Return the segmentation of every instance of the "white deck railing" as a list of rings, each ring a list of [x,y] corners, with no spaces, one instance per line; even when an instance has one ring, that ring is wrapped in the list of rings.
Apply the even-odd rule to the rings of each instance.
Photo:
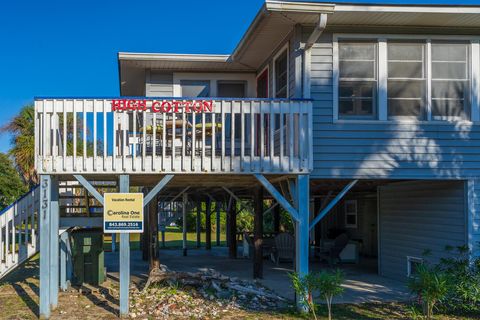
[[[296,100],[261,100],[256,99],[234,100],[157,100],[148,98],[121,99],[39,99],[35,100],[36,124],[35,128],[36,166],[38,173],[169,173],[300,173],[308,172],[312,167],[312,106],[310,101]]]
[[[37,187],[30,191],[11,205],[0,212],[0,279],[2,277],[36,253],[39,249],[38,228],[39,188]]]

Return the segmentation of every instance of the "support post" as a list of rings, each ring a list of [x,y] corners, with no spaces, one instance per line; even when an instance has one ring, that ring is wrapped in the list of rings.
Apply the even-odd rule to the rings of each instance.
[[[296,205],[298,212],[299,219],[295,224],[295,232],[296,239],[295,244],[296,248],[295,265],[295,269],[298,274],[302,276],[308,274],[309,270],[308,262],[309,262],[309,175],[298,175],[296,182]],[[297,294],[296,298],[297,308],[302,311],[304,310],[304,304],[302,304]]]
[[[141,240],[142,260],[146,261],[150,261],[150,224],[151,226],[150,219],[150,213],[151,207],[152,206],[148,205],[144,207],[144,226],[148,226],[141,235]],[[148,193],[148,189],[144,188],[143,192],[144,196]]]
[[[273,211],[274,233],[276,234],[280,233],[280,205],[277,205],[273,210]]]
[[[232,198],[231,199],[231,204],[227,213],[228,217],[228,226],[229,232],[228,230],[229,244],[229,258],[234,259],[238,258],[237,257],[237,253],[236,232],[236,200]]]
[[[158,216],[158,205],[157,196],[155,196],[152,201],[148,204],[149,215],[148,220],[149,224],[148,241],[148,254],[150,269],[150,271],[154,269],[160,269],[160,263],[158,253],[158,234],[159,230],[158,229],[159,225]]]
[[[320,223],[316,223],[314,231],[315,247],[319,247],[321,242],[321,225]],[[321,203],[321,198],[315,198],[314,201],[314,213],[316,213],[318,214],[320,210],[322,202]]]
[[[120,233],[120,255],[119,259],[120,267],[120,317],[124,317],[128,316],[129,308],[129,293],[130,271],[130,235],[127,233]],[[119,189],[120,193],[129,193],[129,175],[119,175]]]
[[[217,201],[216,204],[215,209],[216,207],[216,245],[217,247],[220,246],[220,232],[221,234],[220,225],[220,202]]]
[[[206,244],[205,246],[206,250],[211,250],[211,201],[210,197],[207,197],[205,202],[206,208],[205,212],[206,216],[205,225],[206,223]]]
[[[49,319],[51,310],[50,305],[50,235],[51,194],[52,185],[51,184],[51,176],[47,175],[40,175],[40,213],[39,217],[40,237],[40,293],[39,314],[40,318]]]
[[[187,209],[188,195],[187,193],[183,193],[182,210],[183,227],[182,228],[182,242],[183,252],[183,256],[187,256]]]
[[[70,243],[68,229],[61,234],[60,239],[60,287],[62,291],[67,291],[70,286],[70,281],[72,277],[72,259]]]
[[[201,201],[197,201],[196,212],[196,244],[197,248],[200,248],[201,246]]]
[[[263,278],[263,251],[262,247],[263,243],[263,188],[259,187],[255,188],[254,197],[254,253],[253,274],[253,278]]]
[[[116,251],[116,234],[114,233],[112,234],[111,235],[111,251],[114,252]]]
[[[51,310],[55,310],[58,305],[59,283],[59,190],[58,179],[55,177],[51,179],[51,199],[50,222],[50,283],[50,300]]]

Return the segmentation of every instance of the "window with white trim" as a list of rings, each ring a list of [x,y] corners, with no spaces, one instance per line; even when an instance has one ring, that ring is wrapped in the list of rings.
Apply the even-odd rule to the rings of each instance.
[[[388,116],[390,119],[395,118],[411,118],[420,120],[424,120],[426,115],[425,109],[426,105],[426,86],[425,47],[425,43],[405,42],[389,42],[387,45],[387,66],[388,70],[387,83],[387,99]]]
[[[420,265],[424,263],[423,259],[418,257],[408,256],[407,257],[407,277],[411,278],[416,276],[417,274],[417,270]]]
[[[334,37],[335,54],[334,58],[335,92],[336,93],[334,119],[381,120],[445,121],[471,120],[478,121],[478,111],[480,100],[475,93],[478,88],[472,88],[478,81],[471,80],[480,78],[479,62],[472,63],[472,56],[478,58],[478,40],[471,40],[467,38],[456,39],[436,36],[413,36],[391,35],[372,38],[367,35],[340,35]]]
[[[459,119],[463,119],[467,118],[466,111],[469,105],[470,87],[469,62],[469,51],[468,44],[464,43],[456,43],[434,42],[431,45],[432,63],[431,61],[432,71],[432,119],[438,120]]]
[[[357,211],[357,200],[348,200],[344,202],[345,218],[345,227],[348,228],[357,228],[358,223],[357,218],[358,218]]]
[[[344,119],[374,119],[376,115],[377,70],[377,56],[376,43],[370,42],[339,42],[339,49],[339,118]]]

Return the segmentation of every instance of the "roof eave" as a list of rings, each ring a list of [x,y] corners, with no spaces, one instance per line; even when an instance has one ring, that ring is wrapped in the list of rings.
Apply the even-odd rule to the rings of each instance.
[[[266,0],[245,33],[231,55],[233,61],[237,60],[248,44],[256,29],[263,19],[273,12],[296,12],[317,14],[328,13],[333,13],[335,8],[335,4],[318,3],[308,2],[296,2],[272,0]]]
[[[230,58],[230,55],[199,54],[174,54],[152,53],[138,53],[122,52],[118,52],[118,60],[143,61],[153,61],[157,60],[168,61],[179,61],[212,62],[228,62]]]

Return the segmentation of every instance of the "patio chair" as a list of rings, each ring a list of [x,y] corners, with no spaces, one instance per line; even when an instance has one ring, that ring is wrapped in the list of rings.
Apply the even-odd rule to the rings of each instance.
[[[244,232],[243,235],[243,257],[246,258],[250,258],[252,257],[253,247],[253,241],[249,234],[246,232]]]
[[[340,254],[344,248],[345,248],[349,241],[348,235],[345,233],[343,233],[338,236],[335,239],[332,247],[331,247],[327,250],[319,253],[319,258],[327,261],[331,267],[336,261],[341,261],[340,256]]]
[[[279,266],[280,261],[293,261],[295,257],[295,241],[293,236],[287,233],[279,233],[275,238],[275,247],[273,252],[271,256],[274,262]]]
[[[243,232],[243,257],[250,258],[254,259],[253,258],[254,252],[254,243],[252,235],[251,237],[247,232]],[[262,251],[263,258],[268,258],[271,256],[272,252],[274,246],[273,239],[268,238],[264,238],[263,240]]]

